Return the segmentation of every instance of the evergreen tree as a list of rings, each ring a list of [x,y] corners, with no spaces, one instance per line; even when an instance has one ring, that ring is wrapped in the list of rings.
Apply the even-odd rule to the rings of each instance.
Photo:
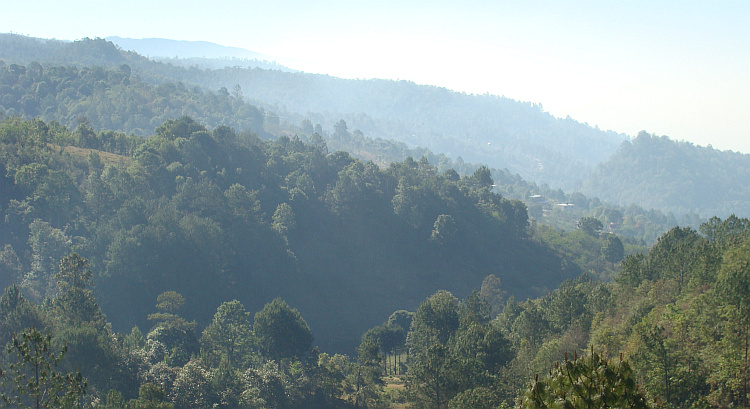
[[[540,380],[538,374],[532,383],[527,388],[520,402],[520,407],[526,409],[566,408],[581,409],[628,408],[646,409],[650,407],[644,395],[638,389],[633,371],[627,361],[621,360],[617,362],[605,360],[592,350],[588,356],[579,358],[575,354],[573,360],[565,359],[562,363],[557,363],[547,376]]]

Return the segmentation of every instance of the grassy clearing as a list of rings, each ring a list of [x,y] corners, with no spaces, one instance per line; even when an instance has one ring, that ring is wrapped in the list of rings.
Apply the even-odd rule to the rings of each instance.
[[[50,147],[60,152],[82,160],[87,160],[91,152],[96,153],[100,158],[104,165],[129,166],[132,162],[132,158],[103,151],[92,149],[69,146],[61,147],[59,145],[49,144]]]
[[[391,409],[406,409],[410,407],[406,400],[405,380],[403,375],[399,375],[395,376],[387,376],[383,378],[385,392],[388,397],[389,407]]]

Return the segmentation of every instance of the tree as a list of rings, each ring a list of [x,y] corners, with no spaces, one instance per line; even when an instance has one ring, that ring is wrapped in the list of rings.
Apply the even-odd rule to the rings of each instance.
[[[451,355],[448,347],[440,343],[433,343],[420,350],[412,356],[412,362],[407,373],[407,389],[412,398],[419,406],[437,409],[447,408],[447,403],[459,392],[460,387],[457,381],[459,368]]]
[[[646,380],[654,387],[651,391],[652,393],[661,392],[666,404],[673,404],[672,393],[673,370],[676,364],[675,349],[676,340],[671,338],[664,327],[658,324],[654,325],[650,325],[645,322],[639,323],[643,328],[639,331],[642,343],[642,347],[638,349],[638,355],[642,357],[644,361],[644,372],[649,371],[651,376]]]
[[[501,280],[493,274],[488,275],[490,276],[485,277],[480,288],[479,294],[488,304],[490,308],[490,315],[494,318],[500,313],[504,305],[504,298],[506,292],[502,289]]]
[[[148,319],[157,322],[157,326],[162,325],[170,327],[189,329],[195,330],[196,322],[189,322],[175,313],[185,305],[185,299],[181,294],[175,291],[166,291],[157,296],[157,302],[156,307],[159,312],[148,315]]]
[[[261,366],[256,368],[249,368],[244,374],[244,383],[249,386],[242,394],[241,401],[248,407],[254,408],[257,407],[261,408],[278,409],[292,408],[290,392],[290,380],[287,374],[282,371],[279,365],[273,362],[267,362]]]
[[[199,360],[191,360],[179,370],[175,379],[173,389],[175,407],[179,409],[207,409],[212,408],[215,398],[211,390],[210,377],[209,373]]]
[[[306,118],[302,120],[300,124],[300,128],[303,134],[308,135],[312,135],[314,132],[314,128],[312,122],[308,119]]]
[[[501,370],[513,357],[510,344],[498,329],[493,326],[485,326],[475,322],[458,330],[449,344],[449,352],[452,365],[451,372],[454,378],[453,382],[456,386],[456,393],[483,386],[491,386],[499,375]]]
[[[167,395],[159,386],[149,382],[146,382],[141,385],[139,389],[139,395],[137,399],[131,399],[128,403],[128,409],[173,409],[173,404],[168,402]],[[109,403],[109,398],[107,402]]]
[[[537,374],[534,380],[527,388],[520,402],[519,407],[525,409],[536,409],[559,408],[582,409],[627,408],[647,409],[649,406],[643,393],[638,389],[633,371],[627,361],[621,360],[617,362],[605,360],[592,350],[590,354],[583,358],[579,358],[575,354],[573,360],[569,360],[566,353],[565,360],[561,363],[557,363],[548,376],[540,381]]]
[[[703,241],[696,231],[688,227],[682,228],[678,227],[674,227],[660,237],[650,250],[647,258],[649,267],[655,278],[667,278],[675,280],[678,285],[677,293],[682,290],[683,284],[689,280],[693,272],[697,259],[698,252],[695,250]]]
[[[641,253],[636,253],[627,256],[622,262],[620,270],[614,278],[615,281],[620,285],[632,287],[637,287],[643,280],[651,278],[645,265],[646,256]]]
[[[106,318],[92,292],[88,287],[93,284],[93,274],[89,268],[89,261],[76,253],[71,253],[59,262],[59,271],[55,276],[58,282],[59,295],[53,299],[52,304],[53,309],[56,313],[56,319],[70,326],[79,327],[84,325],[92,327],[99,331],[104,331],[106,324]]]
[[[607,235],[606,242],[602,245],[601,252],[602,258],[607,261],[614,263],[616,263],[622,260],[624,256],[624,247],[621,240],[617,237],[613,235]]]
[[[292,208],[288,203],[282,203],[277,206],[272,218],[273,220],[272,226],[278,233],[285,237],[289,230],[293,230],[296,226],[295,216],[294,212]]]
[[[410,329],[415,313],[404,310],[398,310],[390,315],[387,321],[388,325],[398,326],[403,328],[405,334]]]
[[[59,271],[55,278],[58,280],[58,284],[63,291],[69,288],[77,288],[82,289],[90,286],[93,282],[93,274],[89,268],[89,261],[76,253],[72,253],[60,260],[59,267]]]
[[[200,351],[200,345],[195,330],[197,323],[193,321],[189,322],[175,313],[184,305],[185,300],[182,295],[174,291],[167,291],[157,297],[157,308],[160,312],[149,314],[148,319],[157,322],[153,329],[146,335],[149,342],[156,342],[163,346],[167,349],[166,356],[162,356],[158,360],[165,359],[171,366],[181,366],[187,363],[192,355]]]
[[[242,184],[232,184],[224,193],[224,195],[230,208],[236,216],[244,220],[245,222],[250,221],[260,213],[261,207],[259,202],[256,196],[257,192],[249,191]]]
[[[42,315],[36,306],[25,298],[18,287],[15,284],[5,289],[0,299],[0,347],[5,345],[12,340],[14,334],[20,332],[25,328],[35,327],[42,328],[44,324]]]
[[[81,401],[86,391],[86,381],[79,372],[73,373],[61,372],[56,369],[67,352],[65,346],[59,352],[53,351],[51,335],[44,335],[34,328],[29,328],[18,334],[14,335],[12,344],[7,347],[10,363],[6,374],[0,371],[4,375],[2,379],[3,389],[0,395],[0,401],[5,407],[22,408],[73,408],[82,405]],[[10,388],[4,388],[10,381]]]
[[[478,387],[476,388],[468,389],[459,393],[448,402],[448,409],[495,409],[502,408],[504,403],[502,397],[498,392],[497,388],[487,387]]]
[[[750,385],[750,239],[739,246],[726,252],[724,256],[724,261],[720,270],[716,287],[718,293],[721,298],[730,308],[725,314],[735,328],[739,354],[733,358],[739,363],[737,377],[741,382],[740,401],[743,405],[747,405]]]
[[[396,361],[400,348],[405,344],[405,330],[400,326],[395,324],[385,323],[367,331],[362,337],[362,342],[360,346],[365,345],[365,341],[371,342],[371,344],[376,346],[383,354],[383,358],[377,357],[382,361],[385,372],[388,373],[390,364],[389,357],[392,354],[394,358],[393,365],[393,373],[397,372],[397,365]]]
[[[212,321],[202,333],[201,342],[204,353],[210,357],[209,361],[216,365],[222,359],[226,359],[230,366],[241,365],[245,364],[252,349],[252,327],[250,321],[249,314],[238,300],[224,302],[218,307]]]
[[[32,293],[35,298],[41,300],[49,293],[53,293],[54,287],[53,275],[58,271],[59,262],[65,255],[70,253],[71,240],[62,230],[52,227],[50,223],[37,219],[29,225],[30,236],[28,241],[32,251],[31,271],[25,277],[21,285]]]
[[[478,188],[490,188],[493,186],[494,182],[491,175],[491,171],[486,165],[482,165],[475,171],[471,177],[472,184]]]
[[[342,118],[341,120],[337,122],[334,126],[334,136],[339,139],[343,139],[347,137],[348,135],[348,128],[346,123]]]
[[[565,330],[576,321],[584,319],[586,296],[577,286],[571,284],[564,287],[562,286],[549,296],[549,302],[545,307],[545,313],[551,326],[561,332]]]
[[[313,336],[307,324],[297,310],[291,307],[279,297],[266,304],[262,310],[255,314],[253,328],[256,340],[263,354],[269,358],[276,360],[287,359],[302,359],[309,351],[312,346]]]
[[[407,388],[414,401],[421,406],[436,408],[446,408],[448,403],[455,395],[463,390],[477,386],[482,382],[479,378],[487,374],[484,365],[484,325],[488,320],[488,308],[476,292],[460,305],[457,299],[447,291],[439,291],[424,301],[416,312],[408,338],[408,345],[410,349],[410,363],[407,375]]]
[[[201,131],[206,131],[206,128],[188,116],[183,116],[175,120],[168,120],[154,130],[155,134],[168,140],[172,141],[178,138],[183,138],[188,139],[194,133]]]
[[[490,311],[490,307],[487,301],[480,295],[479,291],[475,290],[464,300],[460,303],[459,308],[460,319],[459,321],[461,326],[464,327],[474,324],[486,325],[491,320]]]
[[[450,215],[440,214],[434,222],[430,238],[430,241],[439,245],[440,246],[447,246],[455,235],[457,230],[454,218]]]
[[[449,292],[441,290],[431,296],[421,304],[417,311],[413,320],[408,342],[410,349],[417,351],[425,348],[434,343],[446,344],[451,335],[459,328],[458,300]]]
[[[365,334],[360,345],[357,349],[356,375],[353,394],[355,407],[377,407],[376,403],[378,399],[379,393],[382,384],[381,377],[381,357],[378,350],[382,348],[378,339]]]
[[[6,244],[2,250],[0,250],[0,285],[4,285],[6,283],[17,282],[21,276],[23,268],[20,259],[13,248],[10,244]]]
[[[515,343],[519,345],[525,345],[528,347],[535,348],[541,344],[549,331],[550,323],[544,316],[537,305],[534,303],[527,303],[523,309],[519,312],[517,317],[513,321],[511,325],[511,333]]]
[[[323,155],[327,155],[329,152],[327,144],[325,140],[319,132],[315,132],[310,136],[310,141],[311,145],[320,151]]]
[[[602,229],[603,229],[603,225],[601,221],[595,218],[591,217],[583,217],[578,221],[577,228],[587,234],[594,237],[598,237]]]

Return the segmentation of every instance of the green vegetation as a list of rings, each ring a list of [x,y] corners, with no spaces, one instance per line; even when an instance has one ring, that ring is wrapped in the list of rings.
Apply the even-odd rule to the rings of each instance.
[[[154,312],[154,300],[165,291],[177,291],[186,299],[180,314],[205,327],[216,313],[212,306],[235,299],[254,311],[278,296],[301,308],[314,331],[335,334],[320,343],[325,350],[354,351],[361,334],[397,309],[415,309],[420,299],[444,287],[464,296],[493,273],[518,297],[534,296],[583,271],[575,263],[564,263],[558,252],[529,234],[525,205],[490,192],[492,180],[486,168],[462,179],[453,172],[440,172],[426,160],[395,163],[384,169],[354,159],[344,152],[329,154],[296,138],[282,137],[272,143],[222,126],[211,131],[186,116],[163,123],[149,139],[106,131],[94,132],[84,124],[71,133],[57,124],[8,118],[0,122],[0,155],[3,159],[3,227],[0,236],[3,253],[0,285],[16,283],[35,303],[72,289],[84,295],[94,292],[115,329],[123,331],[157,322],[174,322],[177,302],[161,302]],[[74,284],[58,289],[57,262],[72,251],[87,257],[95,286]],[[104,160],[95,146],[124,160]],[[361,310],[362,316],[352,316],[347,309]]]
[[[590,354],[586,357],[579,359],[575,353],[572,361],[568,360],[567,353],[562,363],[556,363],[555,367],[542,382],[536,376],[534,384],[527,390],[519,405],[523,408],[536,409],[562,407],[569,408],[636,408],[645,409],[649,407],[644,396],[637,386],[633,372],[630,366],[626,361],[614,362],[605,360],[592,350]]]
[[[205,125],[212,127],[223,125],[263,134],[264,111],[244,102],[240,91],[230,94],[225,88],[215,92],[205,92],[199,87],[188,87],[180,82],[169,82],[153,85],[145,82],[132,73],[131,67],[124,63],[113,69],[105,69],[99,66],[78,68],[74,66],[43,66],[36,62],[32,62],[25,66],[14,64],[0,67],[0,111],[6,115],[55,121],[69,128],[80,128],[80,138],[90,138],[92,133],[90,128],[114,130],[144,136],[151,134],[155,128],[167,120],[189,115]],[[90,148],[101,149],[106,145],[88,144]],[[100,141],[112,145],[118,141]]]
[[[179,315],[188,302],[179,292],[167,291],[157,296],[153,327],[144,336],[137,326],[124,336],[103,325],[97,301],[90,297],[88,261],[75,253],[62,258],[58,270],[59,290],[38,306],[27,301],[16,286],[8,287],[0,300],[3,327],[13,334],[0,361],[3,375],[2,393],[8,406],[40,396],[57,398],[56,408],[79,402],[97,402],[111,408],[276,407],[332,407],[499,408],[503,407],[546,408],[744,407],[750,397],[748,361],[750,264],[750,220],[733,217],[723,220],[715,218],[701,226],[701,232],[677,227],[661,237],[647,254],[629,255],[610,284],[584,275],[541,297],[518,302],[510,295],[496,315],[492,311],[503,299],[501,284],[496,276],[488,276],[481,288],[461,300],[443,289],[424,299],[414,313],[396,311],[383,323],[365,331],[353,356],[323,353],[315,346],[309,326],[298,310],[278,298],[264,305],[253,317],[237,299],[219,304],[212,321],[203,329]],[[28,378],[32,365],[45,365],[44,378]]]
[[[598,165],[583,187],[583,191],[620,205],[638,203],[643,207],[660,209],[679,215],[690,213],[727,217],[732,214],[750,215],[750,193],[746,187],[746,182],[750,176],[750,156],[736,152],[715,150],[711,147],[700,147],[687,142],[676,142],[664,136],[659,137],[642,131],[632,142],[624,142],[618,150],[609,160]]]
[[[48,52],[55,64],[0,65],[0,187],[0,345],[0,402],[4,407],[201,408],[433,408],[438,409],[522,407],[611,408],[631,407],[700,408],[748,407],[750,387],[750,220],[725,213],[737,205],[716,210],[726,218],[699,219],[697,207],[673,209],[681,218],[637,207],[617,208],[588,197],[526,182],[518,175],[396,143],[366,137],[340,117],[316,121],[248,104],[239,87],[214,93],[167,79],[176,73],[201,78],[205,72],[154,63],[97,39],[65,44],[36,44],[29,54]],[[641,136],[632,145],[672,145],[668,140]],[[7,53],[18,52],[29,39],[12,35]],[[102,59],[108,68],[68,65]],[[399,103],[418,100],[412,83],[396,86],[415,94]],[[242,68],[216,72],[247,74]],[[294,74],[261,72],[261,77]],[[436,102],[446,93],[433,89]],[[334,132],[322,131],[327,120]]]
[[[333,135],[336,124],[342,119],[351,127],[375,138],[394,139],[412,146],[422,146],[476,163],[485,163],[500,169],[506,168],[527,178],[569,188],[583,181],[589,171],[598,163],[606,159],[626,137],[612,132],[605,132],[569,118],[557,119],[544,111],[542,106],[489,95],[468,95],[436,87],[418,85],[410,82],[377,80],[360,81],[272,69],[247,68],[232,66],[211,70],[155,62],[131,52],[124,52],[111,43],[102,39],[85,39],[70,43],[47,41],[15,35],[3,34],[0,38],[0,58],[8,64],[27,65],[35,61],[45,67],[59,65],[85,67],[96,66],[116,70],[125,63],[131,70],[131,79],[138,76],[143,82],[155,85],[185,83],[189,89],[196,85],[211,90],[225,89],[234,98],[236,88],[258,106],[264,108],[268,125],[275,125],[282,116],[289,124],[299,124],[305,119],[321,125]],[[197,119],[204,119],[199,113],[204,106],[191,107],[175,117],[163,117],[151,124],[153,128],[166,119],[175,119],[181,115],[189,115]],[[168,98],[157,107],[168,109],[175,104]],[[222,122],[227,126],[245,130],[240,124]],[[105,125],[104,129],[128,130]],[[220,104],[206,109],[220,110]],[[150,128],[142,127],[147,135]],[[221,103],[221,92],[216,102]]]
[[[362,159],[384,166],[410,158],[425,158],[441,172],[456,171],[461,175],[472,175],[481,165],[464,162],[459,156],[455,161],[443,154],[435,154],[427,148],[410,148],[404,143],[367,137],[358,128],[350,132],[347,122],[342,119],[330,126],[335,130],[329,136],[318,122],[315,126],[309,119],[286,112],[284,122],[273,111],[278,109],[259,102],[254,105],[247,102],[240,86],[221,88],[215,92],[152,73],[164,67],[132,54],[120,55],[114,47],[109,53],[122,57],[102,64],[110,68],[44,65],[32,61],[25,65],[12,64],[0,67],[0,111],[10,116],[17,115],[27,118],[40,118],[51,124],[59,123],[70,129],[77,129],[76,139],[88,140],[87,146],[107,153],[98,152],[103,162],[126,159],[109,154],[113,151],[132,153],[135,141],[113,131],[99,140],[92,136],[96,130],[111,130],[143,136],[150,135],[163,123],[187,115],[206,127],[229,126],[243,133],[252,132],[264,138],[294,134],[325,153],[342,150]],[[506,197],[524,201],[529,207],[530,217],[542,223],[567,230],[575,227],[581,217],[597,217],[617,234],[651,243],[663,232],[679,224],[696,228],[703,221],[692,212],[677,208],[680,219],[636,206],[620,207],[601,203],[597,198],[588,198],[578,193],[566,194],[545,184],[538,186],[505,169],[491,169],[496,191]],[[86,40],[77,45],[89,51],[113,46],[102,40]],[[69,152],[79,151],[84,148],[67,146]],[[327,122],[326,118],[315,116],[315,120]],[[138,75],[131,66],[140,68]],[[543,196],[541,204],[535,196]],[[299,126],[291,124],[297,118]]]

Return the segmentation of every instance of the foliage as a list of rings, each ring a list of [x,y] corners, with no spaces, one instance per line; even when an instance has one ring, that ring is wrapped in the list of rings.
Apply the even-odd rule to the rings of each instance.
[[[86,382],[80,372],[76,373],[59,372],[57,368],[64,356],[66,351],[65,346],[57,353],[53,348],[50,334],[45,335],[34,328],[30,328],[14,336],[12,344],[7,346],[7,353],[10,357],[10,363],[6,373],[2,372],[2,392],[0,398],[3,407],[10,407],[23,408],[29,407],[42,408],[72,408],[81,406],[83,397],[86,392]]]
[[[435,294],[423,302],[415,315],[408,341],[410,352],[407,380],[407,387],[412,401],[419,407],[446,408],[464,401],[470,401],[485,388],[492,387],[500,380],[505,365],[513,358],[512,346],[497,326],[489,323],[489,307],[475,292],[460,304],[450,293],[442,291]],[[496,400],[505,398],[505,393],[501,391],[493,391]]]
[[[543,380],[536,379],[527,389],[519,405],[522,408],[638,408],[644,409],[650,407],[644,395],[638,388],[633,371],[627,361],[614,362],[604,359],[598,354],[592,351],[588,356],[580,358],[576,356],[571,360],[565,359],[562,363],[558,363]]]
[[[12,116],[18,115],[27,118],[40,118],[46,121],[55,121],[69,128],[79,128],[74,138],[77,145],[86,145],[109,152],[131,151],[136,145],[122,134],[110,133],[103,138],[98,138],[94,130],[112,129],[126,134],[149,135],[160,123],[188,114],[213,127],[224,125],[255,132],[262,133],[263,111],[235,96],[218,92],[204,92],[201,88],[191,87],[180,81],[171,81],[154,84],[144,81],[141,76],[132,74],[130,66],[121,61],[119,66],[106,68],[102,65],[87,67],[54,64],[42,66],[37,63],[31,63],[26,66],[12,65],[0,67],[0,111]],[[85,127],[80,126],[80,118],[86,118]],[[117,52],[110,42],[105,47]]]
[[[598,219],[587,217],[588,218],[583,218],[579,220],[578,225],[578,229],[582,230],[583,232],[587,234],[595,237],[599,235],[603,227],[602,223]]]
[[[209,307],[234,298],[255,312],[277,295],[297,304],[311,306],[310,325],[341,336],[324,338],[324,348],[353,351],[361,334],[397,308],[417,309],[417,300],[445,287],[465,296],[490,273],[514,285],[505,290],[526,297],[579,273],[578,266],[563,262],[547,245],[528,239],[528,218],[523,203],[493,194],[484,185],[441,172],[426,160],[406,160],[383,169],[372,163],[357,161],[344,152],[327,155],[297,138],[282,138],[272,143],[219,126],[212,131],[187,116],[163,122],[149,139],[123,135],[128,144],[107,146],[108,132],[89,130],[83,122],[74,133],[53,124],[9,118],[0,122],[2,156],[11,195],[2,197],[5,228],[0,233],[11,272],[31,301],[38,302],[57,293],[56,274],[59,260],[73,250],[89,261],[97,286],[88,288],[97,295],[116,331],[149,326],[145,316],[164,324],[174,312],[153,308],[153,300],[163,292],[176,291],[189,300],[180,312],[205,327],[216,311]],[[46,198],[33,192],[50,174],[64,175],[62,188],[70,198],[64,208],[49,208]],[[335,300],[363,312],[361,319],[332,304]],[[529,285],[531,264],[541,274]],[[382,285],[397,280],[404,285]],[[414,300],[401,306],[400,299]],[[342,285],[350,290],[336,291]]]
[[[262,310],[255,314],[253,325],[253,331],[261,351],[266,356],[273,360],[288,359],[300,359],[305,357],[309,352],[312,345],[313,337],[307,324],[296,309],[291,308],[286,302],[278,298],[264,306]]]
[[[208,361],[215,367],[223,358],[231,367],[245,367],[250,357],[253,337],[249,314],[238,300],[222,303],[218,308],[213,320],[202,332],[201,340],[202,350]]]
[[[655,136],[642,131],[630,142],[623,142],[615,154],[607,161],[597,165],[591,176],[584,184],[582,191],[587,194],[594,193],[604,200],[625,206],[635,202],[645,208],[656,208],[679,215],[696,211],[703,216],[715,215],[724,218],[734,214],[747,215],[750,210],[747,205],[748,193],[743,184],[749,173],[748,155],[730,151],[719,151],[711,147],[700,147],[690,143],[671,140],[665,136]]]

